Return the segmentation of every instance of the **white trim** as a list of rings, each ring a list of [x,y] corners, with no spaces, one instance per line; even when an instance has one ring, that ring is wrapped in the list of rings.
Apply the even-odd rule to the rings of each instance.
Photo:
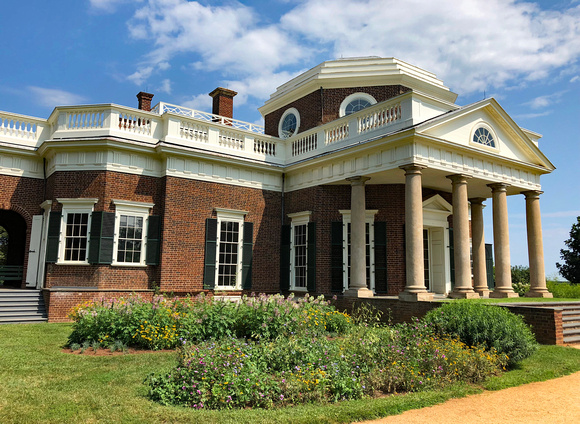
[[[62,204],[60,231],[58,253],[56,265],[89,265],[88,259],[90,240],[90,232],[92,216],[92,212],[94,211],[94,206],[97,202],[99,198],[56,198],[57,202]],[[75,214],[75,213],[88,215],[87,222],[87,229],[85,255],[85,260],[79,261],[65,260],[66,235],[67,225],[67,219],[69,214]],[[44,202],[42,205],[48,206]]]
[[[278,132],[279,138],[284,139],[290,138],[298,133],[300,126],[300,114],[296,108],[288,108],[290,109],[286,109],[279,121],[278,130]],[[284,119],[290,114],[294,114],[296,118],[296,128],[293,134],[287,137],[285,137],[282,131],[282,125],[284,121]]]
[[[217,216],[216,248],[215,271],[215,283],[214,290],[241,290],[243,249],[244,220],[247,213],[246,211],[220,208],[214,208]],[[226,285],[219,285],[220,248],[221,228],[222,221],[229,222],[236,222],[239,224],[238,231],[238,243],[235,284],[234,286]]]
[[[131,267],[146,267],[146,249],[148,233],[147,235],[149,211],[154,205],[153,203],[129,201],[112,199],[112,202],[115,206],[115,229],[114,236],[113,257],[112,266]],[[140,262],[117,262],[120,229],[119,231],[121,217],[122,215],[143,218],[143,223],[141,239],[141,243]]]
[[[361,92],[356,92],[346,97],[342,102],[339,109],[339,117],[344,117],[346,113],[346,108],[348,104],[355,100],[360,99],[364,100],[369,102],[371,106],[377,103],[376,99],[371,95],[367,93]]]
[[[369,224],[369,242],[370,250],[369,248],[370,264],[370,286],[370,290],[375,291],[375,256],[374,233],[374,224],[375,216],[378,212],[378,210],[365,210],[365,228],[367,223]],[[339,212],[342,216],[343,228],[343,290],[347,290],[348,288],[348,224],[351,223],[351,210],[339,210]]]
[[[500,146],[499,139],[496,134],[491,125],[486,122],[479,122],[473,126],[470,132],[469,145],[472,146],[496,153],[500,153]],[[495,147],[489,146],[479,143],[473,141],[474,134],[479,128],[483,128],[489,131],[494,141]]]
[[[292,220],[291,224],[290,239],[290,290],[297,291],[308,291],[307,282],[305,287],[296,287],[295,282],[296,277],[295,264],[295,251],[294,253],[295,245],[295,226],[306,226],[306,272],[308,272],[308,225],[312,211],[303,211],[287,215]]]

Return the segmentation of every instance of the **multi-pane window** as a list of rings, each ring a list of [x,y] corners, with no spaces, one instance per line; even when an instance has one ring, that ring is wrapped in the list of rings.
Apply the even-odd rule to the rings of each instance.
[[[237,287],[240,267],[240,243],[241,239],[240,234],[240,222],[234,221],[221,221],[219,227],[219,251],[217,273],[217,286]]]
[[[154,204],[149,203],[119,200],[112,199],[116,209],[115,216],[115,230],[113,260],[113,265],[124,266],[146,266],[145,256],[149,213]]]
[[[365,99],[364,99],[359,98],[354,100],[349,103],[348,104],[345,109],[345,116],[359,111],[371,105],[371,102]]]
[[[64,242],[64,261],[69,261],[82,262],[86,261],[88,233],[88,227],[89,213],[66,213],[66,222]]]
[[[144,217],[140,216],[126,215],[120,215],[119,222],[118,242],[116,261],[119,263],[136,263],[140,264],[142,261],[142,255],[144,223]]]
[[[294,278],[293,282],[295,288],[307,288],[307,224],[297,225],[293,226],[293,262]]]
[[[481,127],[474,132],[473,137],[473,142],[479,144],[490,147],[495,148],[496,146],[493,136],[489,130],[485,128]]]

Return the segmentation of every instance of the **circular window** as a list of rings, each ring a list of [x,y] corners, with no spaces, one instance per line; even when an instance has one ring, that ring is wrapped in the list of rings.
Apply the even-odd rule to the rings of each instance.
[[[483,127],[479,127],[481,128],[477,128],[473,135],[473,142],[486,146],[494,148],[496,147],[494,138],[490,131]]]
[[[372,96],[366,93],[359,92],[350,95],[345,98],[342,102],[340,106],[339,115],[341,117],[346,116],[359,111],[363,109],[372,105],[376,104],[378,102]]]
[[[279,137],[284,139],[291,137],[296,134],[299,128],[300,124],[300,116],[298,112],[295,108],[291,108],[286,110],[282,116],[279,123]]]

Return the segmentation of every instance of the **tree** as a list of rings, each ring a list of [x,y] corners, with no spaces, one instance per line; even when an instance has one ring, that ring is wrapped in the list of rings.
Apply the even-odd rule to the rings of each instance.
[[[555,263],[561,275],[573,284],[580,284],[580,215],[577,218],[577,223],[573,224],[570,233],[570,238],[564,242],[568,249],[560,249],[560,255],[564,263]]]

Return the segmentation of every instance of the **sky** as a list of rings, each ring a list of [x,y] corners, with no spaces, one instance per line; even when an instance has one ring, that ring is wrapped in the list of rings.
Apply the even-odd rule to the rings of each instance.
[[[263,121],[257,109],[280,84],[324,61],[344,57],[377,56],[397,58],[435,73],[458,97],[457,104],[464,105],[493,96],[520,126],[542,134],[540,148],[558,169],[542,179],[541,204],[546,272],[549,277],[556,277],[559,254],[580,211],[580,19],[580,0],[525,1],[495,0],[293,0],[215,1],[157,0],[24,0],[3,2],[0,17],[0,39],[4,40],[0,55],[0,110],[47,119],[55,105],[111,103],[137,107],[136,93],[143,90],[154,94],[153,104],[162,101],[211,112],[210,91],[219,86],[235,90],[234,118],[259,124]],[[528,265],[524,195],[508,197],[511,265]],[[492,242],[491,199],[485,208],[486,242]]]

